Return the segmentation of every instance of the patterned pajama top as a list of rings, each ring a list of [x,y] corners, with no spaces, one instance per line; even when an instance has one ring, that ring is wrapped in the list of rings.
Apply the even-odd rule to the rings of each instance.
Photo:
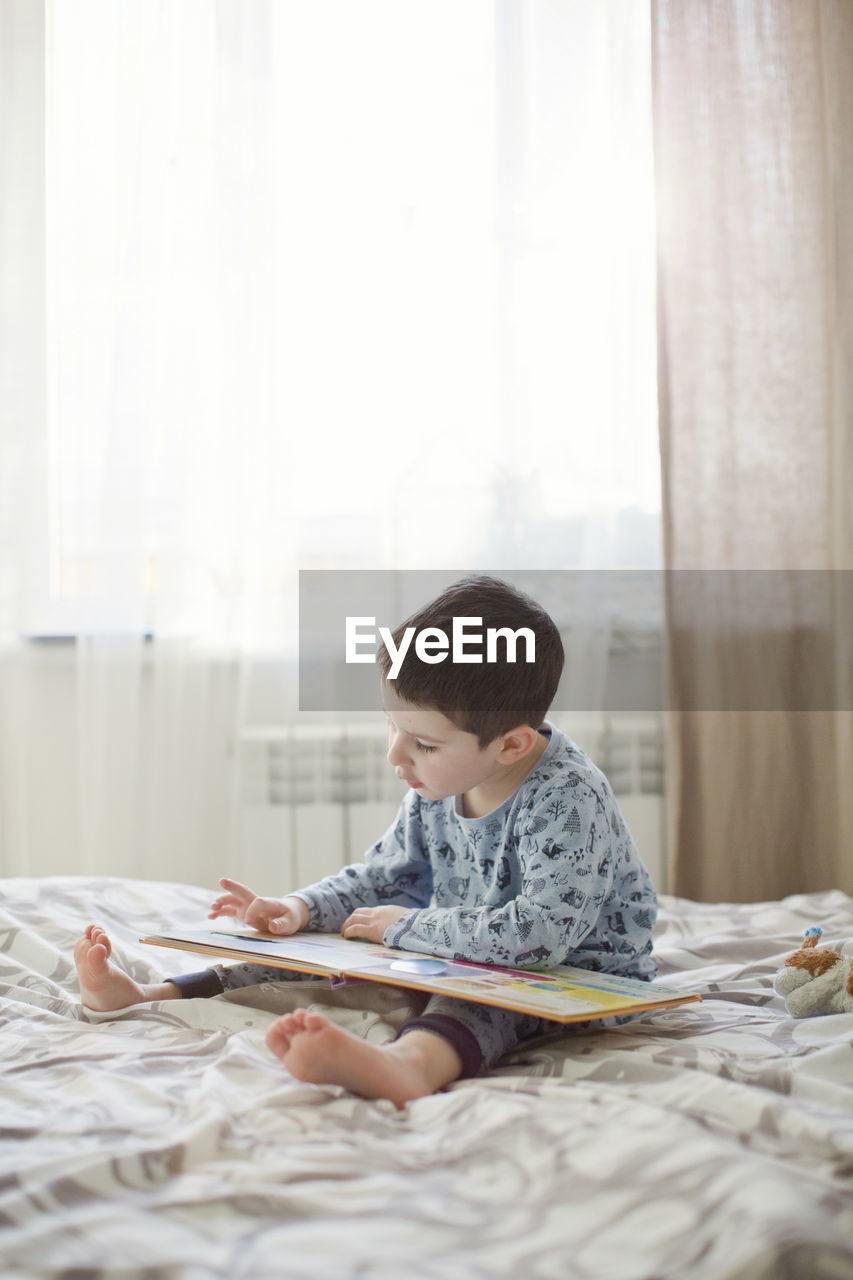
[[[516,968],[547,968],[561,963],[651,980],[656,974],[651,935],[657,912],[656,894],[605,775],[565,733],[546,722],[541,730],[551,741],[522,785],[498,808],[482,818],[462,817],[458,797],[427,802],[414,789],[407,792],[394,823],[359,862],[292,895],[302,898],[310,908],[309,929],[335,933],[356,907],[396,904],[410,909],[383,934],[384,945]]]

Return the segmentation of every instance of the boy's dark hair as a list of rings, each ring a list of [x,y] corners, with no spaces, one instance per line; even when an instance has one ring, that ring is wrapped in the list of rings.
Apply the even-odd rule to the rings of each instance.
[[[496,652],[497,661],[477,663],[453,663],[451,651],[441,663],[424,663],[415,653],[414,636],[393,685],[397,696],[405,702],[438,710],[460,729],[476,734],[481,748],[520,723],[539,728],[556,693],[564,662],[564,651],[558,628],[547,612],[530,597],[500,579],[486,575],[474,575],[459,580],[403,622],[393,632],[393,645],[399,649],[406,628],[439,628],[451,638],[454,617],[481,617],[483,636],[489,628],[531,629],[535,636],[535,661],[526,663],[524,639],[520,641],[515,663],[507,662],[507,646],[499,639]],[[386,681],[391,668],[391,658],[385,646],[380,644],[377,657]]]

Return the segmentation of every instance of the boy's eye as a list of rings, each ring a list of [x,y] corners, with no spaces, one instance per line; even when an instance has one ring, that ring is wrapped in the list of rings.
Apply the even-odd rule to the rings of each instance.
[[[429,745],[416,740],[415,744],[417,749],[423,752],[429,753],[435,751],[437,748],[433,745]]]

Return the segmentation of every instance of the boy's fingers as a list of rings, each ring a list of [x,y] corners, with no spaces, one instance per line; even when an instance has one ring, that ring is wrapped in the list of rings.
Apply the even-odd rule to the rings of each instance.
[[[238,882],[225,878],[220,878],[219,883],[223,888],[227,889],[229,893],[246,903],[254,899],[256,895],[246,886]]]
[[[279,917],[269,921],[268,928],[270,932],[281,933],[287,933],[294,932],[292,919],[287,917]]]
[[[346,925],[352,922],[369,921],[376,908],[358,908],[353,911],[344,923]]]
[[[214,900],[212,907],[228,906],[228,905],[232,906],[236,904],[238,900],[233,896],[235,895],[223,895]]]

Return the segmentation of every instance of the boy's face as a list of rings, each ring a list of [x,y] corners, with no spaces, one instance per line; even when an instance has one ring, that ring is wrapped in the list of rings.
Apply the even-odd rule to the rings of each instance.
[[[466,793],[490,780],[500,772],[498,757],[504,743],[499,737],[481,749],[477,736],[461,729],[436,709],[414,705],[399,700],[387,682],[383,682],[383,704],[389,723],[389,741],[388,760],[398,776],[428,801]]]

